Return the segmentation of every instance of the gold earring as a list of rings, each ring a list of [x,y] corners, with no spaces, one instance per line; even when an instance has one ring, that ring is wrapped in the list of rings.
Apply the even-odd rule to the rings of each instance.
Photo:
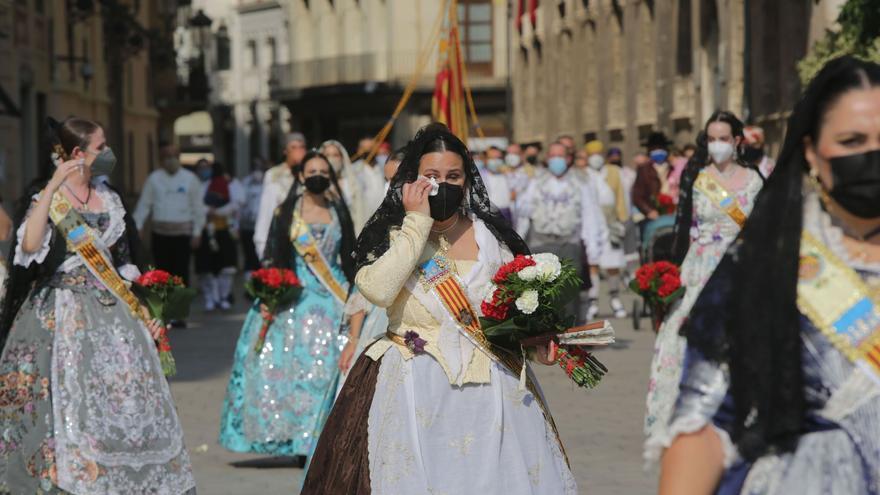
[[[830,210],[833,208],[833,204],[829,195],[819,178],[818,172],[815,167],[810,167],[809,174],[810,182],[815,191],[819,194],[821,201],[825,207],[826,210]]]

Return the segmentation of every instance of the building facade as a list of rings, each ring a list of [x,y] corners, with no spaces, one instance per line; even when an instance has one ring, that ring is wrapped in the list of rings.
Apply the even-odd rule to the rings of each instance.
[[[46,142],[46,116],[61,120],[71,115],[97,121],[103,125],[118,160],[113,183],[129,195],[137,194],[149,171],[155,166],[160,129],[160,113],[155,100],[156,46],[159,40],[147,34],[149,29],[159,37],[163,32],[163,21],[173,10],[175,3],[167,0],[135,0],[112,2],[117,8],[115,21],[126,40],[125,46],[109,43],[104,31],[106,14],[97,2],[75,2],[64,0],[0,0],[0,54],[5,62],[0,67],[0,194],[7,202],[20,196],[28,183],[39,176],[50,173],[49,152]],[[118,13],[125,11],[125,28]]]
[[[415,92],[401,115],[397,118],[390,140],[393,146],[403,145],[418,127],[430,121],[439,45],[431,39],[435,21],[441,14],[442,2],[434,0],[290,0],[287,4],[289,31],[289,62],[277,64],[273,76],[272,97],[278,100],[289,110],[291,127],[304,133],[312,145],[329,138],[339,139],[351,149],[360,137],[374,135],[385,125],[422,59],[427,60]],[[494,0],[458,0],[458,10],[468,81],[472,88],[481,127],[487,136],[507,136],[509,129],[507,117],[508,33],[508,4]]]
[[[179,20],[177,51],[183,79],[187,79],[188,61],[203,55],[208,87],[206,106],[191,109],[194,113],[178,121],[177,139],[184,149],[184,158],[191,162],[200,157],[208,157],[225,165],[233,174],[242,175],[249,172],[254,157],[259,156],[274,161],[281,160],[281,143],[283,134],[289,130],[289,115],[284,106],[270,98],[270,85],[273,65],[287,63],[289,41],[286,2],[267,0],[196,0],[181,10],[184,14]],[[210,22],[207,39],[200,43],[198,31],[191,24],[200,11]]]
[[[513,0],[516,11],[511,20],[511,41],[514,141],[548,143],[560,135],[570,134],[581,142],[597,138],[610,145],[622,147],[629,157],[640,148],[641,141],[653,130],[663,131],[679,145],[692,141],[707,118],[716,109],[730,109],[748,121],[765,127],[769,143],[781,142],[785,120],[800,91],[795,64],[827,27],[831,27],[843,0],[781,0],[770,2],[753,0]]]

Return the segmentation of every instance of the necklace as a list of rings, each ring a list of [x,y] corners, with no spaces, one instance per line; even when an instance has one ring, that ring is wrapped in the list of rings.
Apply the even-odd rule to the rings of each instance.
[[[437,230],[431,229],[432,234],[433,233],[442,235],[450,231],[457,226],[462,216],[458,215],[457,214],[455,221],[448,227],[444,229],[441,229]]]
[[[64,183],[64,186],[73,197],[80,203],[83,210],[88,210],[88,204],[91,198],[92,190],[91,186],[87,186],[88,190],[87,195],[85,201],[79,198],[76,194],[68,184]]]

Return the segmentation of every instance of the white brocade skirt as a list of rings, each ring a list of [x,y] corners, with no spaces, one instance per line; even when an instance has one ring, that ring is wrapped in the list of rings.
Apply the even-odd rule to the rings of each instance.
[[[371,494],[493,495],[538,495],[577,494],[577,487],[552,427],[545,418],[538,402],[530,392],[519,390],[519,378],[496,363],[492,365],[491,382],[487,384],[470,384],[460,387],[451,385],[441,366],[430,355],[422,354],[406,361],[398,350],[390,348],[382,358],[368,420],[368,445]]]

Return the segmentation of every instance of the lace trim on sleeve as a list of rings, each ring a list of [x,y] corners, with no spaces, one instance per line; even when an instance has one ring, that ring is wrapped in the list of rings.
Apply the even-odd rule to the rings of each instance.
[[[133,282],[139,277],[140,277],[141,273],[137,266],[130,264],[126,264],[117,268],[119,273],[126,281]]]
[[[17,241],[15,249],[14,264],[27,268],[33,263],[39,264],[43,263],[50,250],[54,227],[50,219],[47,224],[40,248],[32,253],[28,253],[23,250],[23,241],[28,220],[35,203],[39,200],[39,194],[33,196],[33,200],[24,220],[16,231]]]
[[[726,470],[740,458],[735,445],[726,431],[714,425],[705,417],[698,415],[692,415],[675,418],[666,431],[662,434],[651,437],[646,443],[644,452],[645,468],[649,469],[658,463],[663,453],[678,436],[695,433],[708,426],[716,433],[722,445],[723,457],[723,465]]]
[[[108,213],[110,217],[110,223],[108,227],[101,237],[101,240],[107,248],[113,245],[125,234],[125,217],[126,211],[119,196],[103,184],[99,184],[96,188],[97,193],[101,199],[105,209]]]
[[[371,305],[359,291],[355,289],[350,296],[344,308],[344,312],[345,316],[349,317],[361,311],[367,311]]]

